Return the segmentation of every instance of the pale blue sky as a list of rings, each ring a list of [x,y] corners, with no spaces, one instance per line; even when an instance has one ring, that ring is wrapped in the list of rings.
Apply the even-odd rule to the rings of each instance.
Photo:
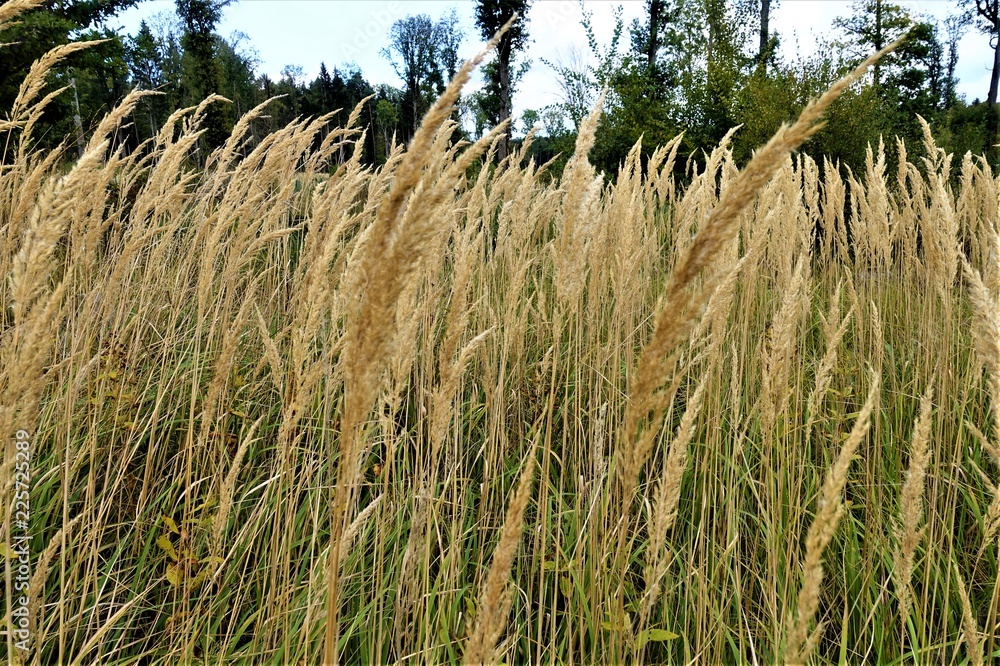
[[[473,0],[241,0],[225,8],[219,32],[227,37],[236,30],[245,33],[261,61],[259,71],[277,79],[285,65],[300,65],[308,79],[316,75],[321,61],[332,67],[355,62],[370,82],[401,85],[391,66],[379,51],[387,45],[387,32],[393,21],[407,15],[425,13],[436,19],[455,6],[467,33],[460,56],[467,57],[476,52],[482,43],[473,25]],[[539,109],[558,100],[558,88],[554,74],[540,60],[567,61],[575,50],[585,58],[589,54],[580,20],[580,9],[577,0],[535,0],[529,15],[530,44],[526,55],[534,62],[514,98],[515,118],[528,108]],[[793,60],[798,52],[810,55],[816,48],[816,35],[829,35],[834,18],[850,14],[849,0],[780,0],[770,22],[781,35],[783,56]],[[969,100],[987,97],[992,53],[986,36],[971,29],[960,44],[959,91]],[[626,26],[644,10],[642,0],[586,0],[585,5],[593,14],[593,24],[599,40],[606,44],[613,28],[613,8],[621,4]],[[125,32],[134,33],[142,19],[173,10],[173,0],[146,0],[121,15],[114,25],[123,27]],[[941,19],[957,9],[957,0],[904,0],[899,3],[913,12]]]

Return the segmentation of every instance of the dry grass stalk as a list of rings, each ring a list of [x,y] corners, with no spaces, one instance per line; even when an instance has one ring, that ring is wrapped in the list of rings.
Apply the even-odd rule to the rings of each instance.
[[[595,180],[594,169],[587,160],[587,154],[593,146],[604,100],[603,92],[591,112],[581,123],[573,156],[566,165],[562,186],[566,192],[563,198],[562,226],[554,243],[554,259],[556,294],[566,308],[575,308],[586,281],[585,255],[592,230],[592,220],[587,219],[588,205],[600,195],[591,186],[595,181],[599,184],[603,179]]]
[[[452,404],[458,393],[462,371],[473,352],[486,337],[488,331],[478,335],[460,350],[461,338],[466,330],[470,314],[469,293],[474,267],[483,236],[476,225],[471,224],[465,229],[457,232],[451,297],[441,345],[437,354],[438,380],[430,398],[429,432],[429,450],[421,465],[410,528],[401,564],[401,586],[396,601],[395,618],[397,650],[402,651],[401,639],[405,635],[408,623],[419,620],[422,615],[413,609],[421,595],[417,589],[421,581],[416,573],[418,554],[425,546],[426,533],[434,498],[432,494],[441,453],[453,414]]]
[[[10,22],[20,14],[40,6],[45,0],[8,0],[0,5],[0,31],[11,27]]]
[[[1000,433],[1000,308],[982,280],[978,271],[963,258],[962,268],[969,287],[969,294],[973,307],[973,339],[977,355],[986,366],[989,372],[989,383],[994,430]]]
[[[235,488],[242,462],[250,445],[254,441],[254,437],[265,416],[260,416],[251,426],[242,440],[232,460],[230,469],[223,481],[219,493],[219,506],[213,522],[210,545],[210,553],[217,557],[221,555],[222,538],[228,523]]]
[[[705,375],[697,386],[686,407],[674,438],[670,443],[663,471],[654,502],[652,523],[649,527],[650,541],[646,570],[647,584],[640,627],[645,627],[658,596],[662,578],[666,571],[667,561],[665,557],[666,536],[676,520],[683,476],[688,463],[688,448],[694,436],[698,418],[709,376]]]
[[[826,349],[823,357],[816,371],[814,387],[806,401],[807,425],[805,440],[808,441],[811,428],[817,417],[830,384],[836,364],[838,354],[838,350],[849,325],[853,312],[853,308],[849,309],[844,317],[840,320],[840,295],[842,286],[839,282],[831,300],[829,316],[823,318],[824,334],[826,342]]]
[[[988,492],[992,495],[992,499],[983,517],[983,540],[980,548],[979,555],[1000,533],[1000,486],[993,484],[988,474],[973,462],[974,467],[983,481]],[[966,422],[966,426],[974,435],[995,466],[1000,467],[1000,448],[992,443],[974,424]]]
[[[923,518],[924,505],[923,494],[930,453],[929,444],[932,423],[930,417],[934,387],[930,385],[921,399],[919,415],[915,424],[910,446],[910,460],[900,497],[900,514],[897,540],[899,544],[893,572],[896,583],[897,594],[900,604],[901,621],[905,625],[910,612],[910,583],[915,557],[916,549],[923,537],[926,528],[919,526]]]
[[[982,666],[984,662],[983,649],[979,636],[978,628],[963,578],[957,564],[953,562],[953,568],[957,583],[957,588],[961,603],[963,632],[969,661],[973,666]]]
[[[426,217],[404,228],[404,204],[422,179],[424,169],[433,155],[431,148],[438,131],[450,118],[461,91],[475,69],[495,46],[515,18],[516,14],[477,56],[464,63],[445,91],[426,114],[397,171],[396,177],[379,209],[356,270],[354,281],[359,300],[348,322],[342,359],[345,377],[345,391],[340,444],[338,486],[333,499],[331,542],[332,555],[328,560],[327,622],[324,656],[325,663],[339,664],[336,644],[339,631],[338,579],[340,538],[359,472],[361,441],[360,426],[375,398],[387,343],[391,339],[396,301],[434,230]],[[418,205],[411,200],[410,207]]]
[[[35,99],[45,86],[47,73],[60,62],[72,54],[102,43],[108,40],[96,40],[98,41],[74,42],[53,48],[32,64],[27,76],[21,84],[11,110],[8,115],[10,122],[21,123],[27,120],[27,113]]]
[[[850,433],[843,445],[837,459],[827,472],[818,500],[817,513],[809,529],[806,540],[806,554],[803,566],[803,582],[799,592],[796,613],[786,639],[785,662],[789,664],[805,664],[814,648],[822,624],[812,633],[809,629],[819,605],[820,592],[824,574],[822,560],[823,554],[834,534],[844,509],[841,496],[846,480],[851,461],[857,448],[866,436],[871,424],[871,418],[879,393],[880,385],[878,376],[872,373],[870,391]]]
[[[788,154],[821,128],[820,118],[833,101],[849,86],[866,72],[869,67],[900,44],[901,39],[871,56],[852,72],[837,82],[819,98],[810,102],[793,125],[782,127],[728,186],[687,250],[672,271],[656,312],[653,334],[643,349],[630,387],[621,452],[623,460],[622,470],[624,490],[629,502],[640,470],[646,461],[652,440],[662,423],[662,413],[666,406],[659,389],[669,371],[666,361],[677,344],[686,336],[714,289],[717,277],[712,268],[715,257],[737,232],[736,222],[740,213],[781,166]],[[700,287],[692,289],[694,279],[707,269],[707,273]],[[643,422],[647,427],[640,432]]]
[[[800,255],[791,282],[778,310],[775,314],[763,360],[762,375],[762,429],[767,437],[772,436],[778,415],[785,413],[791,390],[789,383],[796,340],[798,339],[797,330],[808,296],[805,285],[807,279],[804,255]]]
[[[524,461],[516,490],[509,503],[500,539],[494,554],[492,563],[482,588],[475,623],[465,648],[463,663],[471,666],[491,664],[495,662],[495,646],[506,624],[510,601],[507,589],[510,571],[522,534],[524,513],[529,500],[536,465],[535,458],[539,440],[536,436]]]
[[[971,266],[966,259],[962,256],[962,267],[969,289],[970,299],[973,306],[973,338],[977,357],[988,369],[988,381],[994,433],[1000,432],[1000,310],[995,299],[983,282],[978,271]],[[984,545],[992,540],[1000,531],[1000,485],[994,489],[994,496],[985,518],[984,537]],[[998,466],[1000,466],[1000,449],[980,433],[979,437],[984,449]]]

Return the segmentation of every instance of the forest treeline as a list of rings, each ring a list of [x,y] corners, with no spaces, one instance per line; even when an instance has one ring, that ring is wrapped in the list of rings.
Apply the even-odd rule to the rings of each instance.
[[[529,62],[524,54],[531,37],[530,0],[475,0],[475,26],[462,25],[453,7],[438,18],[422,14],[400,17],[389,28],[381,54],[391,62],[399,78],[394,84],[376,82],[355,66],[322,62],[315,78],[308,80],[300,66],[287,66],[277,80],[259,71],[259,60],[246,34],[220,35],[222,13],[231,0],[176,0],[174,10],[143,22],[131,36],[108,26],[111,19],[142,0],[45,0],[0,37],[10,45],[0,50],[0,108],[9,110],[32,63],[55,46],[77,41],[98,42],[65,58],[49,77],[51,90],[67,88],[52,100],[32,130],[41,148],[67,143],[69,157],[75,157],[101,118],[134,88],[161,92],[143,99],[130,127],[118,139],[134,147],[155,135],[176,109],[193,106],[215,93],[229,100],[208,105],[198,156],[221,144],[243,113],[278,95],[253,130],[259,138],[299,118],[332,114],[330,128],[340,126],[363,99],[358,124],[367,129],[363,159],[369,164],[383,164],[393,142],[407,143],[430,105],[456,71],[460,46],[492,36],[516,11],[520,16],[483,70],[486,85],[462,99],[457,116],[460,138],[474,139],[509,117],[511,130],[496,150],[500,158],[534,126],[541,128],[530,153],[540,162],[553,161],[552,172],[558,173],[572,149],[580,122],[604,91],[604,113],[592,155],[594,164],[612,174],[641,136],[645,154],[683,132],[678,169],[714,145],[733,127],[740,126],[730,145],[739,164],[808,102],[870,53],[906,35],[900,47],[831,108],[825,128],[804,148],[807,153],[856,170],[864,165],[867,146],[883,140],[891,155],[898,136],[917,152],[922,144],[918,115],[929,122],[939,146],[954,154],[981,153],[997,163],[997,83],[999,71],[1000,0],[962,0],[944,22],[916,14],[886,0],[859,0],[848,6],[814,56],[783,59],[778,44],[791,31],[771,17],[780,0],[646,0],[642,16],[626,26],[619,9],[610,41],[599,40],[589,11],[582,9],[587,41],[558,61]],[[967,100],[956,93],[959,40],[971,30],[994,47],[991,82],[982,99]],[[559,102],[511,117],[512,101],[529,66],[550,69],[559,83]]]

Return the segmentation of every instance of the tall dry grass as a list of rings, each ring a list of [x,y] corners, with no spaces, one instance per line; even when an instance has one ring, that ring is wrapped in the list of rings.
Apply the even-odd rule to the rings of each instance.
[[[32,653],[22,654],[5,635],[2,656],[37,664],[423,662],[987,663],[1000,657],[998,390],[1000,267],[997,177],[982,158],[966,155],[956,167],[931,141],[901,150],[894,180],[880,145],[863,172],[848,175],[792,152],[817,126],[826,96],[739,170],[725,142],[678,180],[676,140],[643,161],[637,145],[613,180],[596,173],[586,156],[599,111],[587,120],[564,178],[544,179],[523,148],[493,166],[492,133],[474,145],[454,144],[449,109],[461,81],[436,106],[414,143],[397,149],[382,168],[363,166],[355,123],[318,139],[327,119],[301,120],[252,145],[253,110],[201,168],[194,161],[205,104],[176,112],[158,136],[134,154],[122,154],[114,137],[139,98],[132,94],[103,122],[80,160],[34,148],[30,130],[45,73],[59,53],[40,63],[1,129],[9,160],[0,166],[0,307],[0,421],[7,443],[3,466],[3,542],[10,536],[15,430],[32,433]],[[4,609],[13,607],[12,568],[6,559]],[[31,3],[3,4],[0,22]]]

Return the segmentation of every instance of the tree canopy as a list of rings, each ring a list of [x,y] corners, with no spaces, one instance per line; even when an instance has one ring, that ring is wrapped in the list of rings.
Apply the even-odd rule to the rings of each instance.
[[[385,159],[394,143],[409,141],[424,114],[458,69],[460,48],[471,31],[488,40],[516,13],[518,18],[499,42],[495,55],[482,67],[483,86],[466,94],[455,116],[460,133],[471,139],[510,118],[510,129],[499,145],[500,156],[534,126],[541,129],[531,153],[539,161],[570,154],[578,125],[604,90],[607,98],[591,159],[612,174],[641,136],[644,156],[683,132],[678,169],[712,149],[727,132],[739,125],[730,147],[740,162],[819,92],[874,50],[906,35],[900,47],[830,109],[825,127],[802,150],[855,170],[864,162],[866,145],[882,140],[893,150],[896,135],[918,150],[923,138],[919,117],[929,122],[939,144],[955,152],[991,150],[998,141],[996,101],[1000,58],[996,49],[1000,20],[997,0],[963,0],[955,14],[939,23],[888,0],[856,0],[835,23],[818,55],[789,61],[778,50],[785,27],[773,17],[778,0],[645,0],[641,16],[626,26],[619,11],[606,39],[600,39],[587,6],[582,5],[585,42],[555,61],[530,62],[524,57],[530,41],[531,0],[475,0],[473,26],[463,26],[454,8],[435,18],[425,14],[403,16],[390,25],[381,54],[393,65],[398,81],[377,82],[355,67],[326,61],[309,80],[301,67],[288,67],[275,79],[259,72],[260,60],[246,34],[219,35],[219,24],[231,0],[175,0],[175,12],[142,22],[132,36],[107,29],[106,21],[139,0],[49,0],[4,32],[3,39],[19,46],[0,50],[0,103],[9,108],[31,63],[54,46],[80,40],[101,42],[66,59],[50,78],[51,89],[68,86],[41,118],[35,140],[53,145],[65,141],[82,145],[97,120],[133,88],[159,91],[160,95],[143,98],[125,141],[137,146],[157,133],[173,110],[196,105],[213,93],[227,99],[206,108],[204,148],[220,145],[239,117],[268,98],[279,97],[252,131],[262,134],[298,118],[333,114],[331,123],[344,123],[351,110],[367,97],[357,122],[366,132],[363,159],[375,164]],[[995,59],[985,103],[956,95],[957,44],[970,27],[989,39]],[[545,68],[556,81],[560,100],[511,119],[521,79],[531,66]]]

